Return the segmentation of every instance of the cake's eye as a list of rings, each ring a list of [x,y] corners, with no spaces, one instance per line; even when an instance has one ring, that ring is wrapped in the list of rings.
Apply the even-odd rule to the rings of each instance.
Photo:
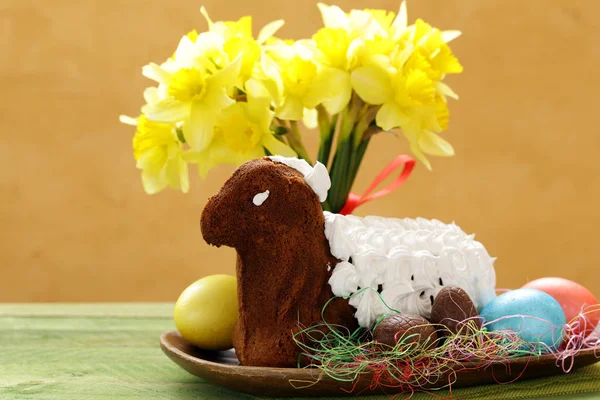
[[[256,206],[260,206],[266,201],[269,196],[270,192],[271,191],[267,190],[266,191],[256,194],[253,198],[253,204]]]

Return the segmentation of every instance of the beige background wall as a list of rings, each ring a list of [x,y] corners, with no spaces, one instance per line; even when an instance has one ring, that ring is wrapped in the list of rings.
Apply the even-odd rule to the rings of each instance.
[[[195,176],[189,195],[169,191],[151,197],[144,194],[130,151],[133,131],[117,122],[119,113],[135,114],[141,105],[142,90],[149,82],[141,76],[141,66],[151,60],[160,61],[173,51],[180,35],[193,28],[206,28],[198,10],[201,3],[194,0],[110,0],[46,1],[2,0],[0,10],[0,301],[173,301],[187,284],[206,274],[234,271],[232,250],[209,248],[201,238],[198,219],[206,199],[218,189],[233,169],[221,167],[204,182]],[[598,108],[600,47],[599,2],[592,0],[409,0],[409,19],[419,16],[439,27],[461,29],[465,35],[452,45],[466,72],[449,80],[462,99],[451,104],[451,126],[446,136],[455,145],[457,156],[452,159],[435,159],[433,173],[420,166],[408,183],[393,195],[358,209],[358,214],[435,217],[445,221],[454,220],[468,232],[474,232],[496,257],[499,287],[516,287],[539,276],[558,275],[580,281],[600,295],[600,271],[598,257],[600,187],[598,155],[600,148],[600,112]],[[246,14],[254,14],[256,27],[279,17],[288,21],[281,35],[293,38],[310,35],[321,22],[314,1],[231,0],[204,2],[214,19],[235,19]],[[370,147],[355,189],[363,190],[372,176],[396,154],[408,151],[404,141],[380,134]],[[399,0],[337,0],[345,8],[398,8]]]

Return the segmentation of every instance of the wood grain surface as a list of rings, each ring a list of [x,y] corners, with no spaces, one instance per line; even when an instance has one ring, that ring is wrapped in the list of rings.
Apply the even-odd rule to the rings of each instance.
[[[200,350],[187,342],[174,330],[161,335],[161,348],[173,361],[190,373],[224,387],[254,395],[292,397],[303,396],[312,397],[369,395],[375,393],[390,395],[400,393],[405,394],[409,393],[407,387],[374,388],[372,382],[376,379],[370,372],[359,375],[355,381],[340,382],[324,374],[315,368],[298,369],[292,368],[249,367],[240,365],[233,350],[216,352]],[[431,384],[424,383],[425,388],[435,389],[453,382],[452,389],[498,383],[507,384],[528,379],[564,374],[556,364],[556,359],[549,354],[538,358],[523,357],[481,368],[476,362],[455,365],[456,374],[444,374],[437,379],[431,376]],[[600,359],[594,350],[581,351],[573,363],[573,370],[597,363]]]
[[[165,192],[151,197],[144,194],[131,152],[132,130],[118,122],[119,113],[135,115],[142,103],[142,90],[151,83],[141,76],[141,65],[170,56],[182,34],[193,28],[206,29],[197,0],[59,0],[48,2],[29,0],[4,0],[0,2],[0,284],[0,301],[174,301],[184,287],[206,274],[235,272],[233,250],[211,248],[202,241],[198,220],[207,198],[216,192],[233,169],[227,165],[216,169],[205,182],[194,176],[190,193]],[[447,222],[454,221],[485,244],[496,261],[499,287],[517,287],[534,278],[556,275],[576,280],[600,295],[600,270],[597,259],[600,192],[600,166],[598,162],[600,113],[596,109],[600,80],[596,71],[600,60],[599,1],[589,0],[407,0],[410,20],[420,17],[440,28],[462,29],[464,35],[452,45],[465,68],[464,74],[451,77],[448,83],[462,96],[459,102],[452,102],[450,129],[444,136],[456,147],[456,158],[434,159],[432,173],[419,165],[408,183],[392,195],[357,209],[357,214],[437,218]],[[310,35],[321,25],[315,1],[235,0],[225,1],[207,0],[203,3],[215,19],[234,19],[250,13],[255,17],[255,29],[276,18],[287,19],[281,35],[292,39]],[[408,151],[405,141],[386,134],[374,138],[354,189],[361,192],[379,170],[396,155]],[[399,0],[337,0],[343,8],[398,8]],[[316,151],[316,133],[309,133],[309,147]]]

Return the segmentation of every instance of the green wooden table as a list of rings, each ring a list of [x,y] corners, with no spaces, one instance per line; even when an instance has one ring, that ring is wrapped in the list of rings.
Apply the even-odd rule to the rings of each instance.
[[[222,399],[237,399],[248,400],[257,398],[220,388],[189,374],[175,365],[161,352],[158,342],[162,331],[175,328],[171,317],[173,304],[0,304],[0,400],[24,400],[163,399],[183,400]],[[463,399],[508,399],[541,398],[588,399],[600,398],[600,364],[566,375],[505,385],[491,385],[453,391],[453,397]],[[424,393],[412,397],[417,400],[435,398]],[[445,397],[450,396],[446,390],[435,394]],[[369,400],[385,398],[382,396],[362,397]]]

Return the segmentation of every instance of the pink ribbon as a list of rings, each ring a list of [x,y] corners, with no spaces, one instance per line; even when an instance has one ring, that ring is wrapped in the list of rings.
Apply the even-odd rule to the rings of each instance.
[[[387,195],[402,185],[408,178],[412,172],[416,163],[414,159],[407,155],[400,155],[387,165],[376,177],[371,184],[366,190],[363,195],[358,195],[354,193],[349,193],[348,198],[346,203],[340,212],[340,214],[345,215],[351,214],[357,207],[365,203]],[[372,194],[370,193],[393,172],[402,166],[404,166],[399,176],[394,181],[384,188]]]

